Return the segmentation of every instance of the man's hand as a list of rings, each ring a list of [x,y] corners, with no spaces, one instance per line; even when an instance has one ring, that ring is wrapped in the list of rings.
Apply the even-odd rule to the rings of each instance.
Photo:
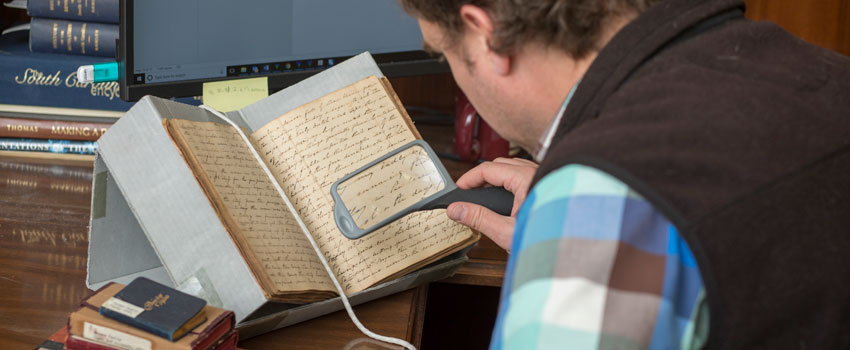
[[[518,210],[526,198],[531,180],[538,167],[536,163],[527,160],[516,158],[498,158],[493,161],[480,164],[459,178],[457,182],[458,187],[465,189],[481,187],[489,185],[503,187],[514,194],[514,201],[510,217],[500,215],[484,207],[475,204],[464,202],[457,202],[448,206],[447,213],[452,220],[468,226],[486,235],[498,245],[506,250],[510,249]]]

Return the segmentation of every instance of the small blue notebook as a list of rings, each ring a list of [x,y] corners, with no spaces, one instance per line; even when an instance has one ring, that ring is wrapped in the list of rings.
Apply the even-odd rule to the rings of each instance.
[[[206,316],[203,311],[206,301],[143,277],[139,277],[134,280],[114,296],[105,302],[99,309],[100,314],[172,341],[175,341],[206,320]]]

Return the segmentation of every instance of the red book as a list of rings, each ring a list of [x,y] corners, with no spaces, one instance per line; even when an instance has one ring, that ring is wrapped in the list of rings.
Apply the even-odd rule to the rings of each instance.
[[[77,336],[69,336],[65,343],[65,350],[112,350],[117,349],[106,344],[87,339]]]
[[[39,345],[35,350],[65,350],[65,343],[69,335],[67,326],[64,326],[53,334],[46,340]]]
[[[235,350],[238,340],[238,334],[235,330],[231,330],[228,334],[221,339],[218,344],[213,347],[214,350]]]

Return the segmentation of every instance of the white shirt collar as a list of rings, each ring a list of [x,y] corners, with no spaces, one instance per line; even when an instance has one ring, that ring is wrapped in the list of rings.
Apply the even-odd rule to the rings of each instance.
[[[550,146],[562,117],[564,114],[568,104],[581,80],[579,80],[572,88],[568,94],[554,118],[538,142],[536,149],[533,155],[534,160],[539,163],[545,156]]]

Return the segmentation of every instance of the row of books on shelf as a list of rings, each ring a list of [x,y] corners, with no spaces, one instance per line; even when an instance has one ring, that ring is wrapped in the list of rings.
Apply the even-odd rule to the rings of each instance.
[[[9,29],[3,33],[14,31],[29,31],[29,46],[32,51],[97,56],[114,58],[116,50],[116,40],[119,36],[119,0],[79,1],[29,0],[16,0],[5,3],[6,7],[25,9],[32,20],[28,23],[22,24]]]
[[[91,160],[97,149],[96,140],[135,103],[120,100],[118,82],[80,83],[75,75],[79,66],[110,61],[104,58],[66,54],[30,52],[26,33],[16,32],[0,36],[0,155],[15,156],[36,156],[40,157]],[[200,98],[182,98],[176,100],[191,105],[200,105]]]
[[[45,120],[26,118],[12,118],[0,116],[0,151],[25,152],[43,152],[61,154],[94,155],[97,150],[96,140],[110,127],[112,123],[80,122],[60,120]]]
[[[68,324],[42,343],[37,349],[78,349],[95,350],[118,349],[147,350],[153,349],[184,350],[199,350],[206,349],[225,350],[236,349],[238,334],[234,327],[235,317],[233,312],[209,305],[206,301],[145,278],[139,277],[126,286],[115,283],[108,284],[80,302],[80,307],[69,315]]]

